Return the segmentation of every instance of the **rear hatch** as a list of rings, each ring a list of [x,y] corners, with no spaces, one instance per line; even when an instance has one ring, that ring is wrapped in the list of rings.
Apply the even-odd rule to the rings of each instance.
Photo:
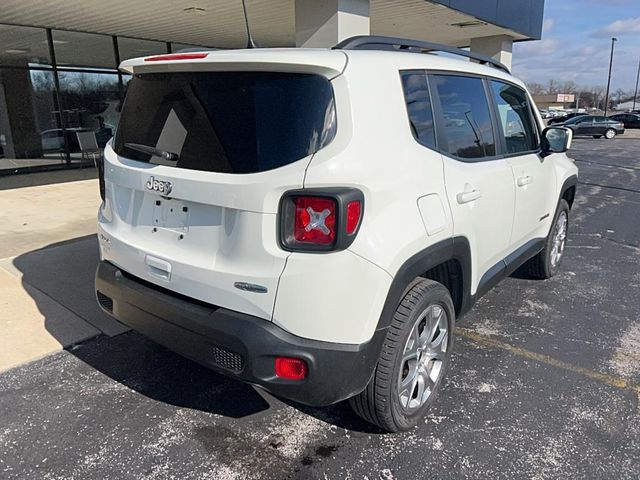
[[[263,52],[257,60],[242,61],[243,54],[208,54],[221,59],[178,64],[170,59],[149,67],[142,61],[128,66],[133,70],[116,135],[105,151],[105,199],[99,217],[99,234],[102,256],[129,274],[173,291],[205,302],[267,319],[271,318],[278,282],[289,254],[278,247],[276,219],[280,197],[285,191],[302,187],[305,170],[314,153],[332,141],[336,131],[334,96],[330,78],[338,74],[345,58],[340,53],[330,61],[336,65],[309,65],[288,61],[272,63],[263,60],[269,53]]]

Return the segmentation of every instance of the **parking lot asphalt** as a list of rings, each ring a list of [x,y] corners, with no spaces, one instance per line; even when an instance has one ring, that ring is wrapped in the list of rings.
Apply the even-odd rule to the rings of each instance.
[[[573,211],[568,247],[561,273],[549,281],[532,281],[514,277],[504,281],[477,303],[473,310],[460,322],[451,369],[437,403],[419,427],[404,434],[385,434],[357,419],[345,403],[316,410],[284,402],[198,366],[133,333],[99,338],[0,375],[0,478],[340,479],[495,478],[599,478],[637,479],[640,471],[640,160],[640,140],[620,139],[610,140],[576,139],[571,153],[581,170],[579,187]]]

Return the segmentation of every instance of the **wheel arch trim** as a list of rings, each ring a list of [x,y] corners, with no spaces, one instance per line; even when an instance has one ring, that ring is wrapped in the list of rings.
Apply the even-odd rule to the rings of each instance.
[[[394,312],[400,304],[406,288],[412,280],[423,275],[430,270],[450,260],[456,261],[460,266],[462,278],[462,298],[458,318],[470,309],[473,303],[471,292],[471,274],[472,262],[470,245],[466,237],[458,236],[438,242],[416,253],[404,262],[398,270],[394,277],[388,292],[378,323],[377,330],[388,328]]]
[[[568,177],[564,180],[562,185],[560,189],[558,200],[558,204],[564,197],[565,199],[565,194],[568,190],[572,188],[577,189],[578,180],[578,176],[574,174]],[[569,202],[571,209],[573,201]],[[557,205],[556,208],[557,211]]]

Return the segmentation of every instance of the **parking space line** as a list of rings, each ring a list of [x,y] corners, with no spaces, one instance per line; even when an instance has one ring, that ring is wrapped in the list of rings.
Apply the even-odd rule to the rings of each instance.
[[[588,378],[613,387],[635,392],[640,400],[640,386],[632,383],[623,378],[614,375],[606,374],[559,360],[547,355],[538,353],[519,347],[510,344],[476,332],[467,328],[457,327],[456,332],[461,336],[482,345],[500,349],[522,357],[582,375]]]

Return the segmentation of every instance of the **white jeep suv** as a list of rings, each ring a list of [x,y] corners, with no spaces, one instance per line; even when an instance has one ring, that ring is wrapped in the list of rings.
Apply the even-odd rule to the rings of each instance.
[[[104,151],[98,231],[101,259],[96,275],[96,296],[103,309],[127,325],[163,345],[217,371],[304,404],[322,406],[349,399],[357,414],[389,431],[405,430],[416,424],[434,400],[449,363],[455,323],[488,289],[520,267],[533,277],[546,278],[555,274],[564,253],[569,212],[575,195],[577,168],[565,153],[572,139],[569,129],[545,128],[525,86],[495,60],[441,45],[383,37],[354,37],[331,49],[256,49],[172,54],[124,61],[120,69],[132,75],[117,132]],[[431,54],[438,50],[472,58],[475,62]]]

